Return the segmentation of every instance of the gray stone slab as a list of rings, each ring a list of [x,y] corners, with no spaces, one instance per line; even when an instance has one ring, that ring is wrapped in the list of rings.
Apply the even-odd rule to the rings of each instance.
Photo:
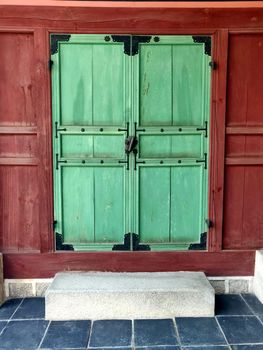
[[[45,294],[46,290],[47,290],[51,283],[47,282],[37,282],[36,285],[36,296],[39,297],[43,297]]]
[[[4,289],[3,272],[3,257],[1,252],[0,255],[0,306],[4,301]]]
[[[18,298],[33,297],[34,295],[32,285],[32,283],[28,282],[30,283],[23,282],[25,283],[10,282],[9,285],[9,297]]]
[[[46,313],[46,319],[55,320],[98,319],[135,319],[185,317],[205,317],[214,316],[214,310],[215,294],[214,290],[208,281],[204,273],[198,272],[131,273],[78,272],[66,272],[57,274],[45,295]]]
[[[255,267],[255,272],[253,284],[253,290],[258,299],[263,303],[263,250],[260,250],[256,252]]]
[[[212,286],[214,289],[216,294],[224,294],[225,292],[225,280],[211,280],[209,281]]]
[[[248,293],[249,291],[249,285],[247,280],[243,280],[242,279],[238,280],[230,280],[229,283],[229,293],[233,293],[237,294],[244,293]]]

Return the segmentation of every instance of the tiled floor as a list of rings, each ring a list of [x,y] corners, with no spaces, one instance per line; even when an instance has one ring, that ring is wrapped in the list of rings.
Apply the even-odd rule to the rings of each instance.
[[[44,320],[44,298],[15,299],[7,301],[0,309],[0,350],[17,350],[58,349],[63,350],[67,349],[82,350],[86,349],[109,350],[130,350],[135,348],[138,350],[263,350],[263,305],[252,295],[217,295],[216,300],[216,318],[182,318],[155,320],[121,320],[89,321],[71,321],[49,322]]]

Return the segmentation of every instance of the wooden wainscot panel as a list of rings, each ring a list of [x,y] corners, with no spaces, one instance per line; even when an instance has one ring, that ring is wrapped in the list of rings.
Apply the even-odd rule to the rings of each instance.
[[[263,126],[263,90],[262,86],[263,76],[263,31],[262,33],[236,34],[230,35],[229,40],[228,78],[227,121],[227,126]]]
[[[231,34],[229,40],[228,90],[226,141],[226,160],[224,200],[223,249],[257,249],[263,247],[263,217],[262,213],[263,193],[263,93],[262,85],[263,77],[263,33],[251,33],[244,34]]]
[[[26,125],[28,126],[36,124],[35,115],[36,112],[33,108],[32,86],[33,70],[33,35],[29,33],[12,33],[2,32],[0,35],[0,63],[0,92],[0,126],[8,125],[11,126]]]
[[[230,165],[226,167],[225,186],[225,191],[223,241],[223,247],[226,249],[256,249],[263,246],[263,217],[262,213],[263,193],[263,165]]]
[[[37,229],[39,226],[39,214],[38,191],[38,185],[37,166],[15,166],[1,165],[0,170],[0,248],[3,251],[39,251],[39,235]]]
[[[19,157],[28,158],[32,158],[37,157],[37,139],[36,135],[2,135],[0,134],[0,158],[12,157],[16,158]],[[0,133],[1,133],[1,127],[0,129]]]
[[[263,135],[227,135],[226,140],[226,157],[263,157]]]

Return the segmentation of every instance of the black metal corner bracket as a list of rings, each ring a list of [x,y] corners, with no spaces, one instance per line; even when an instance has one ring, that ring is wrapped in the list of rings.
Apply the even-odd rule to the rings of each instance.
[[[123,42],[124,44],[124,53],[128,55],[130,55],[131,48],[130,50],[131,44],[131,36],[127,35],[112,35],[111,37],[114,43],[115,42]],[[105,41],[109,41],[108,38],[110,37],[105,37]]]
[[[113,245],[112,250],[115,251],[149,251],[151,250],[149,245],[139,244],[139,235],[134,233],[128,233],[124,235],[124,244],[119,244]]]
[[[62,251],[60,250],[69,251],[74,251],[74,249],[73,245],[69,244],[63,244],[63,239],[62,234],[61,234],[57,232],[56,233],[56,250]]]
[[[207,242],[207,232],[205,232],[201,234],[200,239],[200,243],[198,243],[190,244],[188,250],[206,250]]]
[[[211,37],[209,36],[192,36],[194,42],[197,43],[204,43],[204,47],[205,51],[204,49],[205,54],[211,56]]]
[[[123,42],[124,44],[124,53],[128,55],[129,56],[133,56],[139,53],[139,44],[142,43],[149,43],[152,37],[150,36],[139,36],[121,35],[111,35],[112,41],[115,42]],[[104,41],[108,42],[111,40],[109,36],[106,36]]]
[[[51,55],[52,55],[58,52],[58,42],[63,41],[69,42],[71,35],[67,34],[52,34],[51,37]]]
[[[151,39],[151,36],[132,36],[132,46],[131,55],[133,56],[137,54],[138,54],[139,50],[139,44],[142,43],[149,43]]]

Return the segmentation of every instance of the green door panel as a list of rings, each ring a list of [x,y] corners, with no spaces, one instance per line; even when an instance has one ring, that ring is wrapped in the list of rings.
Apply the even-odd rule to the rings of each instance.
[[[95,167],[63,166],[61,172],[62,212],[61,220],[63,224],[62,228],[64,235],[64,244],[74,244],[75,249],[80,249],[85,246],[88,249],[92,249],[92,243],[96,244],[100,243],[107,245],[111,248],[113,243],[122,242],[125,228],[124,220],[125,218],[125,203],[124,198],[125,188],[124,177],[125,169],[122,167]]]
[[[204,220],[201,220],[202,216],[201,206],[204,167],[196,165],[192,166],[175,167],[171,168],[171,215],[170,238],[172,242],[184,244],[198,243],[200,239],[200,232],[204,232]]]
[[[204,229],[202,219],[202,201],[203,174],[204,172],[203,166],[193,165],[195,166],[167,166],[157,167],[149,166],[140,166],[139,171],[139,229],[141,242],[150,244],[153,249],[160,244],[166,244],[170,243],[173,247],[186,248],[192,243],[199,242],[200,238],[200,233]]]
[[[189,135],[185,134],[173,135],[166,135],[162,133],[156,134],[150,133],[152,134],[142,135],[140,137],[140,142],[139,147],[140,153],[140,157],[145,158],[172,158],[176,157],[185,158],[193,158],[193,159],[202,157],[203,152],[202,145],[202,135],[198,134]]]
[[[115,158],[120,159],[125,157],[124,148],[124,144],[125,140],[123,135],[104,135],[106,136],[98,135],[63,135],[61,145],[61,153],[62,157],[71,158]]]
[[[112,250],[113,245],[123,246],[124,234],[137,233],[141,244],[149,245],[151,250],[188,250],[191,244],[201,243],[201,235],[206,232],[208,189],[210,90],[210,57],[205,50],[205,42],[195,42],[192,36],[161,36],[139,41],[138,52],[124,48],[124,42],[116,40],[109,35],[94,35],[74,34],[57,42],[57,50],[52,50],[52,92],[54,183],[55,231],[63,244],[56,249],[69,249],[88,251]],[[137,141],[131,152],[125,152],[127,138],[134,136]],[[133,36],[125,35],[126,45],[133,44]],[[132,244],[128,244],[128,249],[132,250]]]
[[[159,168],[161,167],[139,167],[139,227],[138,231],[140,234],[140,241],[144,243],[169,243],[170,219],[170,208],[171,204],[170,191],[171,184],[170,173],[170,169],[167,167]]]
[[[182,36],[180,37],[161,37],[160,43],[141,44],[140,53],[136,58],[139,72],[139,88],[140,114],[139,121],[140,125],[147,125],[151,126],[156,125],[182,125],[186,126],[197,125],[203,125],[205,120],[207,120],[206,101],[204,97],[209,91],[209,77],[208,77],[210,57],[204,54],[204,50],[203,45],[193,43],[192,36]]]
[[[173,125],[173,116],[172,105],[173,101],[172,96],[172,76],[173,78],[172,69],[172,49],[171,45],[166,46],[152,45],[142,45],[140,48],[140,56],[136,57],[139,61],[139,79],[140,87],[139,85],[140,92],[139,97],[140,105],[138,106],[140,110],[140,125]]]
[[[161,36],[159,41],[140,45],[140,54],[134,57],[134,79],[136,86],[134,98],[134,120],[138,126],[137,136],[138,140],[138,170],[135,176],[135,209],[134,213],[135,232],[139,233],[141,243],[149,244],[152,250],[188,249],[191,244],[199,244],[202,233],[207,231],[206,223],[207,215],[207,182],[209,126],[210,74],[209,66],[210,56],[204,54],[204,48],[202,44],[193,42],[192,36]]]
[[[114,44],[110,46],[105,43],[103,36],[93,36],[93,38],[85,36],[87,40],[85,42],[77,35],[72,35],[70,41],[60,44],[60,51],[51,58],[54,60],[54,74],[58,74],[57,79],[60,83],[57,87],[60,98],[58,109],[60,106],[60,125],[122,125],[125,118],[126,109],[125,106],[125,96],[126,92],[124,75],[126,70],[125,63],[127,59],[122,53],[122,46],[119,44]]]

